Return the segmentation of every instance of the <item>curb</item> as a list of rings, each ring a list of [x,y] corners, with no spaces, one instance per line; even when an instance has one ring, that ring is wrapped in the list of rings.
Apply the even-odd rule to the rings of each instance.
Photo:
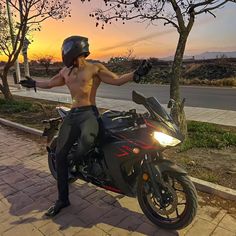
[[[190,177],[191,180],[194,184],[197,190],[208,193],[209,194],[213,194],[225,199],[230,200],[236,201],[236,190],[225,187],[199,179],[192,177]],[[0,119],[0,124],[2,124],[10,127],[15,128],[28,133],[39,136],[42,136],[43,132],[39,130],[22,125],[18,123],[14,122],[1,118]]]
[[[39,130],[25,126],[18,123],[14,122],[1,118],[0,119],[0,124],[2,124],[10,127],[15,128],[28,133],[39,136],[42,136],[43,132]]]
[[[194,177],[190,177],[191,180],[194,184],[196,188],[200,191],[205,192],[211,194],[213,194],[225,199],[230,200],[236,201],[236,190],[219,185],[209,182],[199,179],[198,179]]]

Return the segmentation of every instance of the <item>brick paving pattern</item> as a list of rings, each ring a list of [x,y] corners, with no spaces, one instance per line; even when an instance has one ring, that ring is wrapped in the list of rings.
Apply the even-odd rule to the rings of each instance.
[[[78,181],[70,186],[70,197],[72,205],[61,212],[58,216],[53,219],[48,219],[44,217],[44,212],[56,198],[57,194],[56,187],[56,182],[50,174],[47,165],[47,156],[44,147],[43,141],[34,137],[7,128],[0,125],[0,235],[7,236],[18,236],[67,235],[101,236],[110,235],[133,235],[131,236],[146,235],[168,236],[177,235],[197,236],[212,235],[219,236],[236,235],[236,217],[227,213],[225,210],[209,206],[200,207],[197,216],[192,224],[183,230],[178,231],[166,231],[155,226],[144,216],[140,209],[136,200],[95,187],[82,181]]]

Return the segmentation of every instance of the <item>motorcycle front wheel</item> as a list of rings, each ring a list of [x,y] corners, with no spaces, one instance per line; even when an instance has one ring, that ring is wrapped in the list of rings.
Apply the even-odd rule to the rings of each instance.
[[[193,184],[187,175],[180,175],[176,173],[168,173],[162,173],[166,184],[167,185],[162,188],[161,193],[165,201],[165,207],[161,206],[158,200],[155,196],[152,185],[150,180],[146,182],[141,175],[138,182],[137,196],[139,204],[142,210],[146,216],[151,222],[160,227],[165,229],[174,230],[178,230],[184,228],[192,222],[196,214],[197,210],[197,193],[195,188]]]

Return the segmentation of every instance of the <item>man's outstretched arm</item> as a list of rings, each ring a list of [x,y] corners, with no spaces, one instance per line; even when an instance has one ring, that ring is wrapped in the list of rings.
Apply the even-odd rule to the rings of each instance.
[[[133,80],[134,82],[139,83],[141,79],[141,77],[147,75],[151,69],[152,67],[152,66],[147,60],[143,60],[142,62],[137,69],[133,72],[129,73],[119,76],[112,72],[107,69],[106,67],[99,63],[97,65],[99,70],[98,71],[98,76],[103,82],[114,85],[121,85]]]
[[[119,76],[116,74],[110,71],[103,65],[99,63],[96,64],[99,70],[98,71],[98,76],[101,80],[103,82],[108,84],[115,85],[119,86],[124,84],[128,82],[128,81],[132,81],[134,76],[134,72],[129,73]]]
[[[58,74],[51,78],[50,80],[46,81],[36,81],[36,87],[46,89],[48,89],[59,86],[63,86],[65,83],[63,76],[59,73]]]
[[[57,86],[61,86],[65,84],[64,78],[61,74],[61,72],[59,72],[59,73],[49,80],[41,81],[36,81],[29,77],[26,77],[26,80],[21,80],[20,83],[23,87],[30,88],[34,88],[36,92],[36,90],[37,86],[39,88],[49,89]]]

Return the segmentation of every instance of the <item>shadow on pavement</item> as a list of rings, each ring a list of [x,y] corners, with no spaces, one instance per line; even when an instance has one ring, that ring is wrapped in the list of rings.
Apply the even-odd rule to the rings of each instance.
[[[19,220],[14,220],[10,223],[17,225],[31,223],[42,232],[47,235],[57,228],[57,230],[65,230],[72,227],[76,233],[77,228],[86,229],[95,226],[107,232],[114,228],[118,230],[120,229],[137,232],[147,235],[166,235],[178,235],[177,231],[167,231],[159,228],[151,223],[137,207],[137,211],[131,199],[118,194],[114,194],[81,181],[70,185],[70,194],[71,206],[62,210],[60,214],[53,219],[49,219],[44,216],[44,212],[57,197],[56,181],[52,177],[49,172],[33,169],[26,167],[22,164],[18,165],[0,166],[0,199],[6,199],[9,205],[9,213],[13,216],[18,216]],[[132,210],[122,206],[120,201],[123,203],[127,201],[126,205],[132,204]]]

